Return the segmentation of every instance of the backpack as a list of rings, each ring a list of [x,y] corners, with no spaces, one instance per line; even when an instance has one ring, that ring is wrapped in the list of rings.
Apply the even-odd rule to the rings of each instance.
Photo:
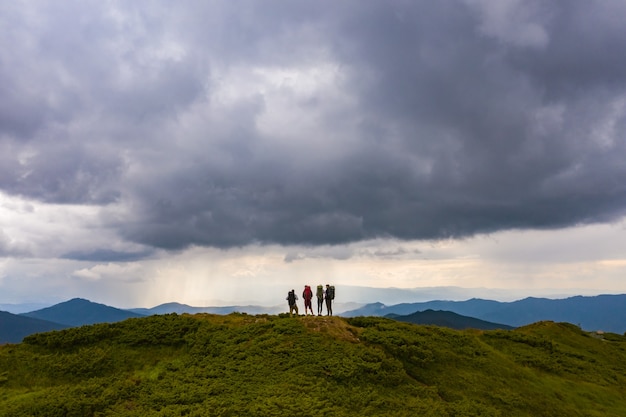
[[[295,304],[295,295],[294,291],[289,291],[288,296],[288,302],[290,306]]]
[[[317,294],[316,292],[317,298],[322,299],[324,298],[324,290],[322,285],[318,285],[317,288]]]
[[[312,298],[313,294],[311,289],[309,285],[305,286],[305,289],[303,293],[303,298],[309,300]]]
[[[335,288],[332,284],[329,288],[329,295],[331,300],[334,300],[335,298]]]

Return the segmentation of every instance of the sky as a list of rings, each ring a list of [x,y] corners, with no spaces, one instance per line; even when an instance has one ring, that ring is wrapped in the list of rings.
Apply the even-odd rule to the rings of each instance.
[[[0,303],[58,302],[77,297],[120,307],[149,307],[173,301],[199,306],[229,303],[281,304],[289,289],[332,282],[344,301],[355,301],[351,286],[386,288],[456,287],[500,292],[501,298],[626,292],[626,24],[626,3],[611,1],[460,0],[224,1],[31,1],[0,2]]]

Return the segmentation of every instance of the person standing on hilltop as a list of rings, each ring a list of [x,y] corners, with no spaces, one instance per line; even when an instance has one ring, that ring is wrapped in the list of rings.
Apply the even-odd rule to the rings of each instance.
[[[321,284],[317,286],[317,290],[316,294],[317,298],[317,302],[318,316],[321,316],[322,314],[324,298],[324,290],[322,285]]]
[[[294,310],[297,317],[298,315],[298,308],[296,302],[298,298],[293,288],[292,290],[288,292],[288,295],[286,299],[288,301],[289,307],[289,312],[290,316],[294,316],[293,315]]]
[[[330,286],[329,284],[326,284],[325,297],[326,302],[327,314],[328,316],[332,316],[332,302],[334,298],[334,286]]]
[[[305,315],[308,315],[308,310],[310,310],[312,316],[313,315],[314,315],[312,308],[312,302],[311,302],[313,295],[313,293],[310,286],[307,285],[306,284],[302,295],[304,300],[305,310]]]

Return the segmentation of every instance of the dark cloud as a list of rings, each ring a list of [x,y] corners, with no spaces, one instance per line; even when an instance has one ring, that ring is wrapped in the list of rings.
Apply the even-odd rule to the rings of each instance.
[[[111,250],[101,250],[89,251],[72,251],[61,256],[62,259],[65,259],[81,261],[100,262],[129,262],[144,259],[153,254],[153,251],[133,252],[123,252]]]
[[[622,162],[625,149],[626,79],[626,28],[619,20],[624,6],[607,2],[509,2],[496,8],[491,2],[453,0],[433,2],[243,2],[185,3],[174,9],[158,3],[47,3],[45,8],[2,5],[0,22],[10,35],[0,53],[0,167],[2,191],[48,202],[102,204],[104,220],[128,240],[156,247],[178,249],[192,245],[228,247],[257,243],[324,245],[374,238],[433,239],[520,228],[555,228],[617,219],[626,212],[626,165]],[[76,253],[71,258],[100,256]]]

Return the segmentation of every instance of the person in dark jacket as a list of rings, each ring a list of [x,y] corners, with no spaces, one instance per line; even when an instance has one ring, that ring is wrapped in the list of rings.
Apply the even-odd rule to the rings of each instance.
[[[298,307],[296,302],[298,298],[293,288],[292,290],[288,292],[288,295],[286,299],[288,301],[289,309],[290,316],[294,316],[293,315],[294,310],[297,317],[298,313]]]
[[[329,284],[326,284],[325,297],[327,311],[327,315],[332,316],[332,305],[333,295],[331,291],[330,286]]]

